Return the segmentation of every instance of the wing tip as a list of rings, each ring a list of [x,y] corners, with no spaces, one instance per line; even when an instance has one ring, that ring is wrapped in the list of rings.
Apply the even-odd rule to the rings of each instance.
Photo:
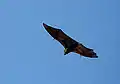
[[[42,23],[44,27],[48,26],[43,22],[44,23]]]
[[[91,53],[94,54],[90,57],[93,58],[98,58],[97,54],[95,52]]]
[[[43,23],[43,27],[46,29],[50,28],[50,26],[46,25],[48,24]]]
[[[98,56],[96,55],[94,55],[90,58],[98,58]]]

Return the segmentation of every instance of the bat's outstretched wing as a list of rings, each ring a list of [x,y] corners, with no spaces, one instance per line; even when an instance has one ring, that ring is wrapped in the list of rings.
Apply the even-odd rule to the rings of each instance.
[[[73,52],[77,53],[83,56],[93,58],[98,58],[98,57],[94,51],[93,50],[93,49],[88,48],[83,45],[79,43],[77,47],[75,48]]]
[[[47,31],[51,36],[62,44],[65,48],[68,47],[77,42],[77,41],[74,40],[67,35],[60,29],[54,28],[45,24],[44,22],[43,25]]]

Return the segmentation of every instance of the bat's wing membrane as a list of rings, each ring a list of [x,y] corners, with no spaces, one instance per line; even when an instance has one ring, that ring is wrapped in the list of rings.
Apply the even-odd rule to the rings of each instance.
[[[98,57],[94,51],[93,50],[93,49],[88,48],[81,44],[79,44],[75,49],[73,52],[80,54],[80,55],[92,58],[98,58]]]

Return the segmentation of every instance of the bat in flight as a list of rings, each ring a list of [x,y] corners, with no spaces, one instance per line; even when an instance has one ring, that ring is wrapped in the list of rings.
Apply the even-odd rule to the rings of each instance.
[[[43,24],[44,27],[51,36],[58,41],[63,45],[65,49],[64,50],[64,55],[69,54],[67,53],[73,52],[81,55],[82,56],[88,57],[91,58],[98,58],[98,57],[94,51],[92,51],[94,50],[86,47],[82,44],[76,41],[70,37],[66,34],[60,29],[52,27],[44,23]]]

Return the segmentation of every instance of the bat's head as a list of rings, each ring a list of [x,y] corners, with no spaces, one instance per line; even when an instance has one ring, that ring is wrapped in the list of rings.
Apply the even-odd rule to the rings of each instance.
[[[64,51],[64,55],[68,54],[69,53],[68,48],[65,48]]]

